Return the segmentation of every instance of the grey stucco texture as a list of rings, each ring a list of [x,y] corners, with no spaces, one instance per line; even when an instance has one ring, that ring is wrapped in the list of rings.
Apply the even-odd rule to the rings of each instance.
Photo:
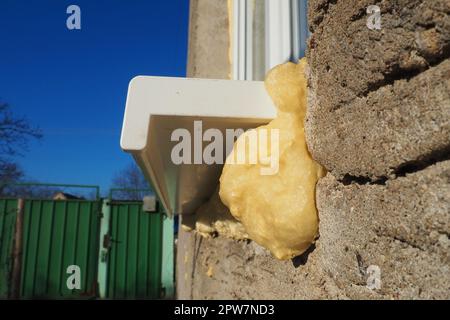
[[[373,180],[384,179],[409,170],[409,166],[418,166],[439,160],[445,160],[450,152],[450,32],[450,0],[409,1],[330,1],[312,0],[310,4],[309,16],[313,32],[309,45],[308,58],[310,66],[309,89],[309,102],[306,123],[308,146],[314,158],[340,179],[346,176],[367,178]],[[371,30],[365,25],[368,18],[365,9],[372,4],[377,4],[381,10],[381,30]]]
[[[346,296],[354,298],[363,298],[367,296],[361,288],[367,284],[367,271],[370,265],[379,267],[381,283],[380,290],[374,290],[375,297],[381,298],[408,299],[418,298],[431,299],[448,299],[450,294],[450,161],[444,161],[412,174],[392,180],[388,180],[384,185],[372,184],[361,185],[357,184],[344,185],[329,174],[318,183],[317,190],[317,202],[320,218],[320,237],[318,244],[323,272],[329,275]]]
[[[313,32],[308,53],[310,63],[308,109],[305,129],[308,146],[313,157],[328,169],[328,175],[319,181],[315,192],[320,221],[320,237],[317,248],[320,253],[320,265],[324,273],[331,278],[344,296],[352,298],[365,298],[368,294],[361,288],[367,281],[367,269],[372,265],[380,269],[382,282],[379,290],[373,291],[373,297],[409,299],[413,298],[444,299],[450,298],[450,160],[450,17],[450,1],[355,1],[333,1],[311,0],[309,10],[310,25]],[[366,25],[367,17],[366,8],[374,3],[381,8],[381,30],[371,30]]]

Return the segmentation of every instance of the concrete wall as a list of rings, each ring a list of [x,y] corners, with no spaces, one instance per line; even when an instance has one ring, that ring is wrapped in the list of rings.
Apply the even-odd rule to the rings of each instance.
[[[307,55],[310,63],[310,93],[307,120],[307,139],[312,155],[331,172],[317,185],[317,203],[320,219],[320,238],[310,251],[292,261],[277,261],[268,252],[251,241],[236,241],[220,238],[204,239],[192,233],[180,233],[178,259],[178,298],[228,299],[381,298],[385,299],[426,298],[450,298],[450,123],[450,67],[449,62],[450,30],[450,5],[448,0],[413,1],[310,0],[309,17],[312,34]],[[375,1],[382,9],[382,29],[378,31],[366,28],[366,7]],[[212,68],[216,68],[213,57],[217,49],[204,47],[195,54],[203,63],[189,67],[200,75],[212,70],[203,62],[209,59]],[[374,266],[381,271],[381,289],[367,288],[368,271]],[[226,1],[206,1],[213,7]],[[212,19],[198,13],[196,20]],[[228,67],[221,63],[223,75]],[[217,20],[226,21],[224,16]]]
[[[206,78],[225,79],[229,78],[230,73],[229,50],[229,36],[228,5],[227,0],[190,0],[190,7],[189,36],[188,55],[187,76],[195,78]]]
[[[381,11],[381,30],[370,30],[366,25],[367,17],[365,9],[374,2],[369,0],[335,1],[311,0],[309,14],[312,35],[308,55],[310,66],[310,92],[306,129],[309,148],[314,158],[325,166],[330,172],[317,186],[317,204],[320,216],[320,232],[321,266],[345,295],[358,298],[367,296],[367,292],[355,290],[363,280],[368,265],[376,265],[381,269],[382,289],[375,292],[378,298],[450,298],[450,292],[450,92],[450,2],[446,0],[429,0],[377,1]]]

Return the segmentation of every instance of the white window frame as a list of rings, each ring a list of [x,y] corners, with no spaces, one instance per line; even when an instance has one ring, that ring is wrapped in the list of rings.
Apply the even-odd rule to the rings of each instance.
[[[307,0],[263,0],[265,8],[264,17],[264,39],[256,39],[259,34],[254,30],[255,26],[254,16],[256,1],[262,0],[232,0],[232,6],[232,79],[237,80],[261,80],[262,75],[276,65],[289,61],[296,61],[305,55],[306,45],[306,40],[309,35],[307,27]],[[265,41],[264,52],[258,52],[262,49],[254,43],[259,40]],[[263,65],[258,63],[262,55],[264,59]]]

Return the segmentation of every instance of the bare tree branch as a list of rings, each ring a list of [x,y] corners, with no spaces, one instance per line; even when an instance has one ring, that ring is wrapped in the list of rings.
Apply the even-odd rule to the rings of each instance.
[[[12,113],[8,105],[4,103],[0,103],[0,158],[4,158],[10,156],[23,155],[23,152],[27,150],[29,139],[38,139],[42,138],[42,133],[40,129],[30,125],[27,119],[22,117],[15,117]]]
[[[122,191],[114,193],[114,198],[120,200],[141,200],[144,196],[149,194],[149,192],[141,191],[137,191],[145,189],[149,190],[151,189],[149,185],[144,176],[138,167],[133,163],[131,163],[126,167],[115,175],[112,182],[114,188],[129,189]]]
[[[30,139],[38,139],[42,138],[42,133],[40,129],[30,125],[26,118],[22,117],[17,117],[13,115],[8,105],[0,102],[0,195],[3,194],[6,185],[20,180],[23,176],[23,172],[17,163],[15,157],[22,156],[27,150],[28,143]]]

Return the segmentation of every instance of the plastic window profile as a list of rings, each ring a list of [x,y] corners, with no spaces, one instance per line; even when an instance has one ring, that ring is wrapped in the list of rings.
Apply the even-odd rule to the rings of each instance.
[[[264,2],[255,2],[255,0],[232,0],[233,15],[232,64],[233,68],[232,79],[237,80],[263,80],[263,74],[276,65],[289,61],[297,61],[305,55],[307,37],[309,36],[307,21],[307,0],[264,0]],[[263,19],[265,24],[261,27],[258,19]],[[261,15],[261,3],[264,8]],[[259,63],[262,57],[264,63]],[[262,46],[264,52],[260,53]]]

